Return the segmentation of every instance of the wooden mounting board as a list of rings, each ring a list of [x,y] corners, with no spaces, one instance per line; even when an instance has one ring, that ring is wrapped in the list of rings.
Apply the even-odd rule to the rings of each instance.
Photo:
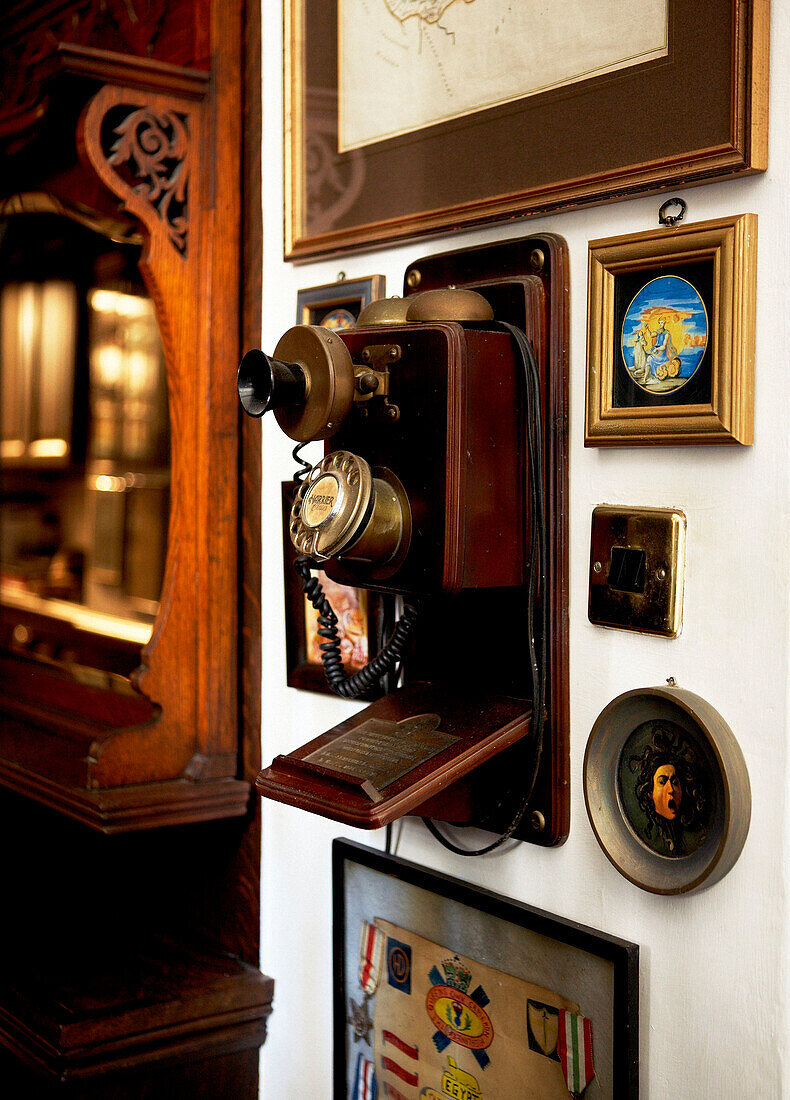
[[[406,268],[403,295],[450,285],[473,288],[488,298],[497,319],[521,327],[533,344],[541,375],[548,560],[548,671],[547,716],[539,772],[529,807],[515,836],[548,847],[565,841],[570,827],[569,755],[568,590],[568,561],[569,271],[567,245],[562,237],[549,233],[511,239],[480,247],[437,254],[418,259]],[[459,656],[470,661],[463,676],[475,675],[492,690],[525,697],[531,693],[518,637],[523,623],[518,591],[488,595],[464,594],[458,604],[437,609],[435,629],[422,633],[424,652],[409,664],[413,675],[424,676],[431,663],[435,664],[440,634],[451,640],[463,629],[468,640]],[[476,788],[465,799],[476,808],[469,823],[495,832],[507,828],[523,794],[517,781],[529,767],[530,750],[526,739],[464,782]],[[434,815],[442,820],[453,820],[440,805]],[[450,805],[465,798],[458,788],[450,796]],[[438,675],[452,675],[446,667]]]
[[[527,588],[470,589],[425,599],[404,675],[405,686],[286,756],[277,757],[257,778],[260,794],[360,828],[377,828],[409,813],[501,832],[511,823],[532,776],[536,747],[529,736],[532,692],[526,646]],[[516,836],[546,846],[563,843],[569,831],[568,570],[567,498],[568,494],[568,260],[565,240],[550,233],[427,258],[407,267],[404,294],[452,285],[473,287],[490,300],[497,320],[520,326],[532,342],[539,366],[542,403],[545,504],[548,548],[547,669],[546,717],[536,785]],[[439,731],[459,739],[444,745],[417,741],[407,754],[399,745],[395,724],[428,714],[440,716]]]

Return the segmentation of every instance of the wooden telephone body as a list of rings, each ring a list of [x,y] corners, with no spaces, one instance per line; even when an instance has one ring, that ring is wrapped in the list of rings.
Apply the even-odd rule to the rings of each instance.
[[[403,484],[411,510],[410,544],[402,565],[390,574],[387,565],[378,567],[346,558],[333,559],[323,567],[333,580],[403,595],[520,585],[524,576],[524,531],[523,378],[519,378],[510,335],[450,322],[369,327],[339,334],[357,365],[366,349],[397,349],[398,358],[388,368],[388,398],[374,396],[365,404],[355,404],[336,433],[325,442],[326,454],[343,449],[361,455],[371,466],[392,470]],[[387,416],[390,409],[398,410],[395,419]]]

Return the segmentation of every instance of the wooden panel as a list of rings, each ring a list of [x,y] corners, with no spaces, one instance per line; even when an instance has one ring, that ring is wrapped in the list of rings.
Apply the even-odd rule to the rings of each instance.
[[[97,1100],[257,1098],[258,1048],[265,1037],[274,984],[258,971],[260,820],[247,795],[259,765],[260,687],[260,439],[257,425],[246,425],[241,441],[233,380],[241,329],[253,340],[260,329],[260,220],[250,219],[243,249],[253,277],[242,287],[240,214],[245,187],[250,211],[259,206],[260,111],[254,100],[260,94],[260,9],[239,0],[223,5],[194,0],[161,5],[155,0],[147,9],[165,11],[155,61],[94,50],[95,41],[71,43],[52,57],[40,127],[26,122],[8,142],[18,150],[0,190],[37,190],[124,236],[137,232],[145,242],[145,275],[158,311],[169,371],[175,488],[162,610],[137,680],[139,692],[111,675],[32,664],[6,652],[0,659],[0,829],[16,838],[3,863],[4,885],[15,902],[0,909],[0,939],[15,946],[0,983],[0,1090],[5,1094]],[[37,20],[51,37],[66,0],[14,4],[14,18]],[[172,145],[161,174],[144,156],[161,137]],[[245,123],[242,177],[242,79],[252,99]],[[128,5],[109,0],[100,6],[108,20]],[[212,77],[172,63],[203,65],[212,57]],[[85,106],[79,134],[84,160],[76,159],[76,121]],[[125,127],[127,142],[114,150],[120,126]],[[242,49],[243,27],[251,46],[246,63]],[[9,25],[0,15],[0,41]]]
[[[556,234],[537,234],[488,245],[423,257],[406,267],[404,292],[415,286],[421,291],[451,284],[475,289],[488,299],[497,317],[523,329],[534,345],[541,377],[544,462],[544,487],[548,540],[548,686],[546,730],[534,792],[516,836],[547,847],[564,842],[570,829],[568,513],[569,319],[569,276],[567,244]],[[425,676],[432,666],[436,675],[492,685],[516,695],[527,691],[523,624],[525,610],[509,591],[481,598],[469,593],[462,604],[445,601],[433,607],[423,625],[420,644],[410,664],[410,675]],[[527,737],[476,772],[471,781],[456,783],[445,796],[445,812],[436,815],[445,820],[458,820],[446,812],[454,801],[474,805],[471,823],[499,833],[508,826],[523,796],[524,776],[529,774],[535,756]]]
[[[180,1096],[193,1100],[214,1100],[218,1097],[232,1097],[236,1100],[256,1100],[258,1093],[258,1048],[254,1047],[221,1054],[191,1051],[188,1059],[180,1056],[124,1071],[120,1070],[92,1078],[61,1081],[44,1075],[41,1071],[31,1067],[11,1054],[0,1051],[0,1072],[8,1097],[35,1097],[39,1100],[139,1100],[143,1096],[148,1100],[172,1100]]]
[[[255,969],[232,958],[166,942],[138,946],[135,958],[106,956],[75,962],[57,965],[32,983],[28,963],[7,974],[0,1004],[0,1042],[18,1058],[44,1076],[63,1082],[77,1081],[142,1067],[248,1048],[257,1048],[265,1038],[266,1020],[271,1011],[273,983]]]
[[[141,269],[157,311],[167,366],[172,446],[172,497],[166,566],[158,617],[134,679],[143,708],[128,697],[110,697],[115,720],[98,726],[82,709],[86,700],[67,684],[54,693],[45,671],[27,670],[25,676],[35,682],[23,708],[15,686],[5,688],[8,718],[6,764],[0,773],[15,790],[33,791],[37,775],[45,779],[34,796],[103,830],[149,827],[170,820],[244,813],[245,785],[237,780],[240,758],[237,648],[240,626],[237,608],[239,505],[235,473],[239,463],[238,413],[232,379],[238,357],[241,296],[241,51],[243,4],[224,7],[214,49],[214,79],[209,85],[205,73],[176,67],[164,53],[155,60],[115,54],[69,39],[53,62],[59,96],[49,104],[42,126],[72,126],[81,102],[87,103],[73,138],[48,163],[42,141],[28,141],[7,184],[13,191],[42,186],[66,204],[98,202],[94,216],[100,220],[120,201],[146,240]],[[125,787],[139,794],[139,813],[133,809],[134,795],[109,799],[96,794]],[[173,814],[166,811],[164,782],[172,782]],[[184,797],[187,783],[214,785],[189,797]],[[0,24],[0,34],[12,35],[9,24]],[[98,198],[97,183],[112,200]]]

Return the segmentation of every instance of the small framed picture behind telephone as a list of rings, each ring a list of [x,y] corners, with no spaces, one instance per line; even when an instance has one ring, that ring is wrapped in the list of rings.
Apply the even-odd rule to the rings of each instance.
[[[297,325],[319,325],[337,331],[342,331],[354,327],[361,310],[372,301],[382,298],[385,293],[385,275],[375,275],[351,280],[343,278],[334,283],[304,289],[297,292]]]
[[[305,595],[301,581],[294,568],[296,552],[288,535],[288,521],[293,500],[294,482],[282,482],[282,489],[287,675],[288,685],[299,689],[332,694],[322,666],[320,645],[323,640],[319,634],[318,613]],[[337,619],[344,668],[348,676],[358,672],[377,654],[381,618],[380,599],[374,592],[334,582],[320,569],[317,574]],[[368,700],[377,699],[384,693],[378,687],[359,697]]]
[[[751,213],[717,220],[589,242],[586,446],[727,443],[752,444],[753,422],[757,217]]]

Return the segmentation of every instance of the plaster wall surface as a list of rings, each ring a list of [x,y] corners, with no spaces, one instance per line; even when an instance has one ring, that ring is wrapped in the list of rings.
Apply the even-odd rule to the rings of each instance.
[[[790,55],[790,0],[773,0],[770,169],[762,176],[682,190],[690,222],[750,211],[759,216],[755,437],[754,447],[584,449],[587,241],[594,238],[654,228],[661,197],[649,197],[297,266],[282,262],[282,29],[280,0],[263,0],[264,348],[268,350],[294,321],[298,288],[376,273],[385,274],[389,293],[399,293],[406,263],[427,253],[545,230],[562,234],[569,242],[571,273],[570,570],[571,832],[562,848],[542,851],[524,843],[482,859],[466,860],[441,849],[418,820],[405,821],[398,855],[637,942],[641,946],[640,1051],[643,1100],[728,1098],[770,1100],[790,1094],[787,943],[788,723],[790,430],[788,393],[790,246],[790,72],[782,59]],[[724,881],[693,897],[665,898],[638,891],[609,864],[593,837],[584,806],[581,781],[584,747],[595,717],[614,696],[633,687],[661,684],[668,676],[708,699],[729,722],[744,752],[752,783],[753,811],[750,831],[741,859]],[[304,812],[263,801],[262,966],[276,978],[275,1007],[262,1057],[262,1097],[331,1097],[332,973],[330,855],[332,838],[341,834],[383,848],[383,832],[358,833]],[[689,520],[683,632],[675,641],[592,627],[586,616],[590,512],[600,502],[682,508]],[[291,444],[272,421],[263,423],[263,763],[335,725],[356,709],[354,704],[286,688],[279,482],[292,476]]]

